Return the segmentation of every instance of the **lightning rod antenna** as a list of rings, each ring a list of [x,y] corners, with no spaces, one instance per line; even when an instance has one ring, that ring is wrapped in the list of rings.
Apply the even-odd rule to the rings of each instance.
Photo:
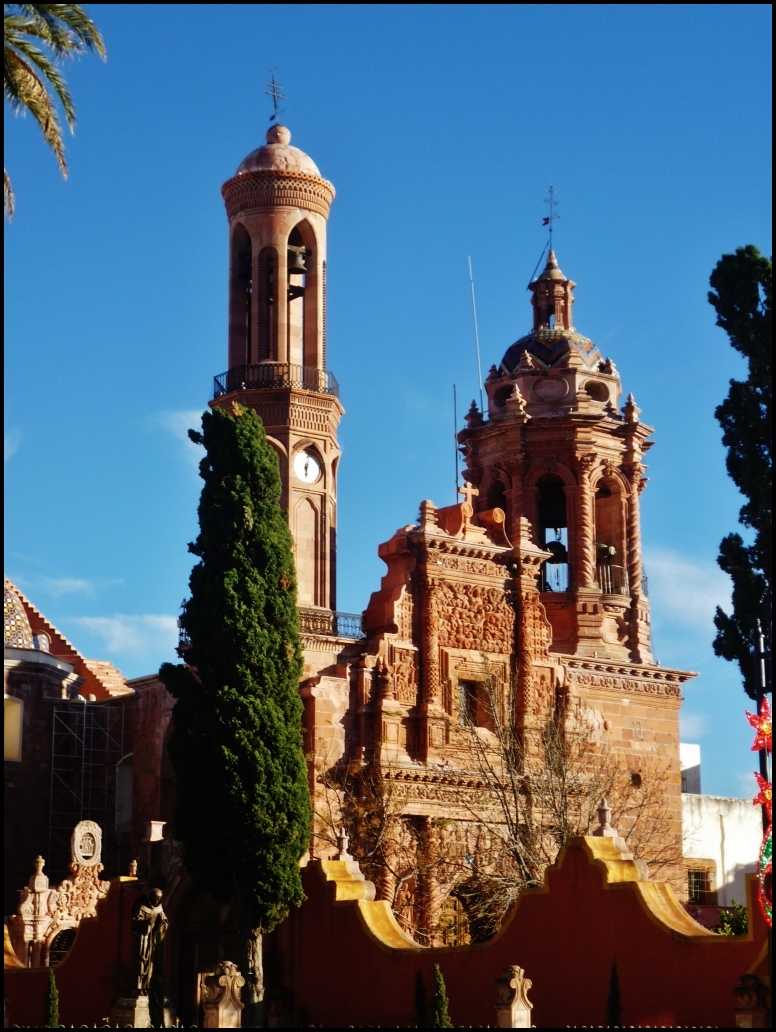
[[[476,351],[479,389],[480,405],[481,412],[484,411],[482,384],[482,379],[480,349],[474,285],[473,277],[472,262],[470,255],[468,261],[470,288],[472,308],[474,335]]]
[[[455,461],[455,490],[454,501],[457,501],[459,480],[459,457],[457,437],[457,387],[453,383],[453,427],[454,439]]]

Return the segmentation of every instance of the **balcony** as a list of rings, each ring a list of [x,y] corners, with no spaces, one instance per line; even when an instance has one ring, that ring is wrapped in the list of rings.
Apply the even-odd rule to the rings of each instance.
[[[300,632],[322,636],[345,639],[360,639],[365,637],[362,615],[310,608],[299,608]],[[178,650],[187,650],[191,645],[190,635],[178,620]]]
[[[627,570],[620,566],[599,563],[596,568],[596,578],[603,595],[615,595],[629,597],[629,584]]]
[[[362,615],[330,611],[323,609],[299,608],[300,630],[303,633],[340,638],[359,639],[365,637]]]
[[[253,390],[274,389],[299,389],[339,397],[339,385],[333,374],[321,369],[283,363],[262,363],[262,364],[238,366],[214,377],[214,400],[234,392]]]

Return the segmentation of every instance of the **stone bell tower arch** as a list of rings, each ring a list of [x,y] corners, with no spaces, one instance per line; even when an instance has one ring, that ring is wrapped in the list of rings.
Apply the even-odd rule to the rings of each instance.
[[[338,383],[326,367],[326,225],[335,190],[305,153],[290,144],[291,134],[285,126],[273,125],[267,133],[266,144],[249,154],[222,188],[229,224],[229,307],[228,370],[215,378],[213,406],[226,408],[234,401],[257,411],[280,460],[283,505],[287,510],[295,548],[299,606],[331,610],[335,609],[337,464],[340,456],[336,430],[344,411],[338,399]]]

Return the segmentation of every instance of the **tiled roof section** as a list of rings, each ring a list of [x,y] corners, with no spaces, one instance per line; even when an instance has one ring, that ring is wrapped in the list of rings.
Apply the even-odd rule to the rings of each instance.
[[[35,648],[31,626],[20,597],[15,587],[8,578],[4,578],[4,647],[27,649]]]
[[[529,353],[546,367],[565,365],[569,355],[573,353],[589,368],[595,367],[601,356],[595,344],[587,338],[573,330],[565,329],[539,329],[521,338],[508,349],[502,360],[501,371],[512,375],[524,353]]]
[[[107,661],[87,660],[45,617],[24,595],[21,591],[8,581],[20,601],[31,629],[31,644],[23,647],[34,648],[34,637],[41,632],[45,633],[49,640],[48,650],[51,654],[72,664],[76,673],[83,681],[79,688],[80,694],[85,697],[93,694],[97,700],[101,700],[127,694],[132,694],[132,690],[119,670]]]

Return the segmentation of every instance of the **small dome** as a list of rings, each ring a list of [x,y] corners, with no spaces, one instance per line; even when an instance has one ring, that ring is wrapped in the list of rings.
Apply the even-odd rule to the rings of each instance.
[[[565,329],[538,329],[521,338],[508,349],[502,360],[500,368],[502,372],[510,375],[514,373],[522,358],[526,353],[539,360],[544,367],[562,366],[567,364],[570,353],[575,353],[585,365],[591,368],[600,360],[600,353],[592,341],[573,330]]]
[[[273,125],[266,134],[266,144],[250,153],[238,167],[236,175],[263,170],[274,170],[286,172],[300,172],[320,177],[319,169],[308,155],[299,149],[290,145],[291,133],[284,125]]]
[[[538,278],[538,281],[553,280],[567,282],[567,278],[559,268],[556,256],[554,250],[550,250],[545,268]]]
[[[21,600],[13,584],[8,579],[4,577],[4,647],[33,650],[35,645],[30,623]]]

